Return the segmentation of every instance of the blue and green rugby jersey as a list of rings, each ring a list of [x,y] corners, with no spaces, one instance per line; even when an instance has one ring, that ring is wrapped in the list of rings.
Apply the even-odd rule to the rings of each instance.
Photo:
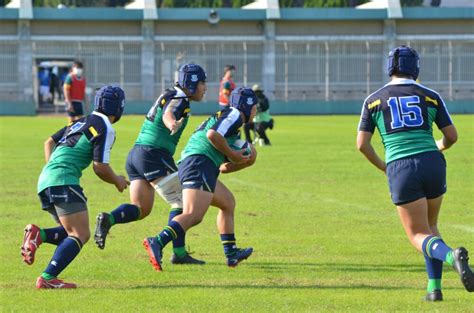
[[[385,157],[386,163],[402,158],[424,152],[438,150],[432,131],[433,121],[441,129],[453,123],[444,102],[438,93],[410,79],[395,79],[367,97],[363,105],[358,130],[374,133],[376,127],[379,131],[385,150]]]

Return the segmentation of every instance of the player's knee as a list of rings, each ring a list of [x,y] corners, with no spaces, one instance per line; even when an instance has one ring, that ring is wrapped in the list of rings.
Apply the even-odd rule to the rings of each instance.
[[[140,219],[142,219],[146,217],[150,214],[152,210],[152,206],[136,206],[139,208],[140,212]]]
[[[226,199],[225,204],[220,207],[220,209],[226,212],[230,212],[228,213],[234,212],[235,206],[236,206],[236,202],[234,196],[231,194],[230,193]]]

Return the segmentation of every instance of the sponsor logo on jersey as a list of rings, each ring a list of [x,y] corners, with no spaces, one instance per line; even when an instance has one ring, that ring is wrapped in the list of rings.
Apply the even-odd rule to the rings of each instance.
[[[371,109],[381,104],[381,100],[379,99],[378,99],[374,101],[369,104],[368,105],[368,109]]]
[[[435,99],[433,99],[427,96],[425,96],[425,101],[430,102],[437,106],[438,106],[438,101]]]

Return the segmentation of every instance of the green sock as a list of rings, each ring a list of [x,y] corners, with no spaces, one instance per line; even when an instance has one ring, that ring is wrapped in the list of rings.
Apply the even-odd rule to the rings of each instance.
[[[47,238],[46,233],[44,230],[45,229],[40,229],[40,237],[42,242],[45,242]]]
[[[47,280],[50,280],[56,278],[56,277],[44,272],[41,274],[41,278],[42,277]]]
[[[454,258],[453,251],[449,251],[451,252],[447,253],[446,257],[445,262],[452,266],[453,266],[454,262]]]
[[[185,257],[187,255],[187,251],[186,251],[185,247],[174,247],[173,250],[175,254],[179,257]]]
[[[108,215],[108,216],[110,224],[113,225],[115,225],[115,219],[113,215],[111,214]]]
[[[427,291],[430,292],[431,292],[437,289],[440,290],[441,290],[441,279],[430,279],[428,280]]]

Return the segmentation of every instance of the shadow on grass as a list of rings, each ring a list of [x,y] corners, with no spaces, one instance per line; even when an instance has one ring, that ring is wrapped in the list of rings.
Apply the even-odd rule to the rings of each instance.
[[[328,289],[352,290],[356,289],[365,290],[379,290],[383,291],[394,290],[407,290],[411,289],[415,290],[417,288],[404,286],[387,286],[379,285],[357,284],[326,285],[315,284],[303,285],[281,285],[268,283],[266,284],[245,285],[243,284],[222,284],[218,285],[198,284],[190,284],[172,285],[168,284],[164,285],[152,284],[132,286],[123,287],[117,289],[186,289],[190,288],[209,289],[249,289],[288,290],[308,290],[319,289],[323,290]]]
[[[262,270],[277,271],[283,271],[285,272],[299,270],[297,271],[303,270],[331,272],[425,272],[425,267],[421,262],[419,265],[409,264],[368,264],[328,263],[308,263],[296,262],[274,263],[252,262],[247,262],[245,266]]]
[[[244,266],[250,270],[254,269],[262,271],[268,271],[268,273],[280,272],[284,272],[288,274],[292,272],[298,273],[311,271],[318,272],[339,272],[343,273],[364,272],[425,272],[423,265],[405,264],[389,264],[385,265],[375,264],[358,264],[334,263],[287,262],[279,263],[247,262]],[[286,289],[310,290],[315,289],[332,289],[351,290],[355,289],[368,290],[407,290],[411,289],[415,290],[417,286],[405,286],[401,285],[393,286],[388,286],[382,282],[373,284],[350,283],[341,279],[341,283],[329,285],[319,284],[308,284],[294,285],[290,283],[286,285],[278,281],[253,284],[198,284],[200,283],[193,284],[161,285],[150,284],[133,286],[130,286],[125,289],[164,289],[168,288],[175,289],[198,288],[209,289]]]

